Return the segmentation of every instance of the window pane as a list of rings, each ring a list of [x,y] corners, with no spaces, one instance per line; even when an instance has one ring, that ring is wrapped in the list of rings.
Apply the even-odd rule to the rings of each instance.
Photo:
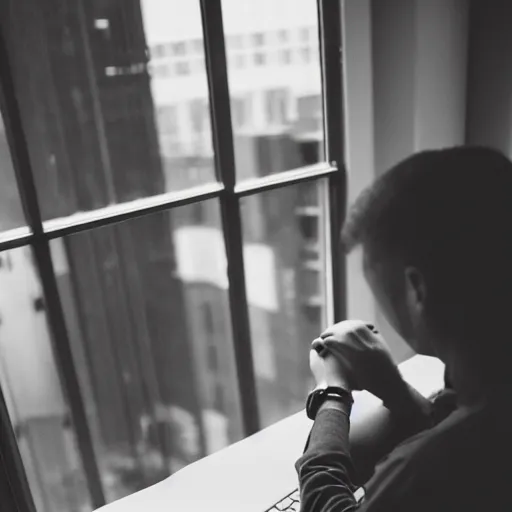
[[[242,98],[249,104],[244,108],[254,114],[244,123],[239,122],[239,113],[235,112],[233,127],[238,180],[249,179],[316,163],[323,160],[323,132],[321,75],[318,45],[317,1],[310,0],[222,0],[230,90],[232,105]],[[304,98],[317,98],[316,109],[300,108]],[[238,42],[243,38],[249,42],[243,49]]]
[[[68,328],[91,423],[95,425],[94,439],[98,462],[107,498],[111,501],[153,484],[201,457],[240,439],[242,432],[227,290],[226,261],[218,204],[213,200],[74,235],[53,242],[52,251]]]
[[[12,161],[3,119],[0,114],[0,231],[5,231],[17,228],[25,225],[25,220],[19,195]]]
[[[41,285],[30,248],[25,247],[0,253],[0,384],[4,393],[31,489],[38,512],[89,512],[92,508],[88,493],[86,481],[77,450],[74,429],[70,420],[70,415],[59,380],[56,363],[52,351],[50,335]]]
[[[322,199],[327,183],[323,180],[317,182],[308,182],[247,197],[242,200],[242,214],[246,281],[253,351],[260,411],[263,424],[266,426],[304,408],[306,396],[312,385],[308,363],[310,344],[326,324],[326,298],[325,279],[327,218],[325,205]]]
[[[117,0],[107,2],[90,0],[16,0],[5,5],[0,14],[8,45],[43,216],[47,220],[118,203],[207,183],[215,180],[210,120],[207,108],[199,131],[191,121],[191,105],[195,102],[208,103],[208,89],[203,60],[197,60],[203,39],[199,1]]]

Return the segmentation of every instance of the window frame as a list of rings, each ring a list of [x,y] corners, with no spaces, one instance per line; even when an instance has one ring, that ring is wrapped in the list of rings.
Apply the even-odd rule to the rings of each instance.
[[[147,198],[143,201],[123,203],[61,219],[43,220],[41,214],[15,87],[12,78],[6,43],[0,26],[0,105],[27,226],[0,234],[0,252],[23,246],[32,247],[43,290],[53,349],[76,434],[78,447],[93,507],[98,508],[106,502],[64,316],[50,250],[51,240],[185,205],[216,198],[220,202],[222,226],[228,264],[228,290],[237,374],[245,436],[258,432],[260,425],[245,280],[243,242],[240,202],[243,197],[304,182],[328,179],[322,198],[328,211],[326,280],[328,321],[338,321],[346,317],[345,280],[345,259],[337,242],[346,207],[346,173],[343,161],[343,101],[341,47],[341,9],[339,1],[317,0],[324,123],[324,162],[255,179],[237,182],[236,174],[225,39],[221,0],[200,0],[201,11],[216,175],[217,182],[177,192],[170,192]],[[14,502],[19,512],[35,512],[35,506],[31,495],[16,439],[0,388],[0,471],[9,475],[8,485],[0,488],[0,502]],[[11,493],[4,498],[2,492]]]

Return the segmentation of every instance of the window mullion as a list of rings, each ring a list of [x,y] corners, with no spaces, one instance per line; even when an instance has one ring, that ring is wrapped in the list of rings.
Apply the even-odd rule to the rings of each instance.
[[[230,107],[230,100],[223,28],[221,0],[201,0],[201,5],[207,72],[209,85],[213,140],[215,154],[217,175],[224,185],[220,198],[223,230],[228,264],[229,296],[234,343],[234,348],[245,433],[249,435],[259,430],[260,424],[252,350],[243,256],[242,225],[240,207],[240,200],[235,193],[236,178],[235,173],[235,160]]]
[[[8,58],[6,42],[0,31],[0,99],[17,182],[26,217],[33,233],[32,245],[47,306],[47,313],[52,334],[51,338],[63,387],[71,413],[74,427],[93,506],[97,508],[105,504],[105,499],[84,405],[66,326],[51,256],[49,241],[44,231],[28,148]],[[19,474],[20,466],[11,469],[17,472],[20,482],[27,477]]]
[[[328,285],[332,307],[332,317],[335,322],[346,319],[346,263],[339,239],[341,227],[344,221],[346,206],[347,185],[346,180],[346,171],[343,161],[343,105],[341,12],[340,1],[324,0],[318,0],[318,6],[322,72],[325,145],[325,152],[327,161],[339,170],[329,176],[329,241],[330,255],[329,270],[326,274],[331,281]]]

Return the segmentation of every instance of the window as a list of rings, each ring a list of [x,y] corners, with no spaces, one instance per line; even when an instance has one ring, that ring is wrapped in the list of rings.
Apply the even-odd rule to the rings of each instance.
[[[301,58],[304,63],[310,63],[312,58],[312,52],[311,48],[307,47],[305,47],[300,50],[300,52]]]
[[[214,389],[215,389],[214,405],[215,409],[216,409],[221,412],[224,412],[225,408],[224,397],[224,390],[221,384],[217,384]]]
[[[302,28],[301,28],[299,32],[299,40],[304,43],[309,41],[310,33],[310,29],[306,27]]]
[[[217,351],[217,349],[215,345],[208,345],[208,366],[210,371],[214,373],[218,372],[219,370]]]
[[[192,212],[192,216],[191,216],[193,223],[197,225],[201,225],[205,223],[205,212],[204,206],[202,202],[198,202],[191,205]],[[210,324],[210,316],[208,316],[208,324],[205,320],[205,325],[214,325],[212,321]],[[211,311],[209,311],[207,315],[211,315]],[[205,312],[205,319],[207,317]]]
[[[263,66],[265,63],[265,54],[261,52],[259,52],[254,54],[254,64],[257,66]]]
[[[165,46],[161,44],[160,44],[153,46],[151,50],[151,56],[155,58],[161,58],[165,57]]]
[[[299,216],[299,221],[300,231],[304,239],[310,241],[315,241],[318,237],[318,223],[319,219],[314,216],[301,215],[303,216]]]
[[[190,66],[189,62],[185,61],[180,61],[175,63],[175,74],[178,76],[185,76],[190,74]]]
[[[165,135],[178,136],[179,132],[178,114],[178,110],[177,106],[173,105],[163,105],[157,107],[157,123],[160,133]]]
[[[228,36],[226,39],[228,47],[232,49],[239,49],[243,48],[244,44],[244,36],[239,34],[237,35]]]
[[[171,52],[172,55],[179,56],[184,56],[186,53],[186,46],[185,42],[180,42],[176,43],[172,43],[170,46]]]
[[[210,304],[206,303],[203,306],[203,315],[205,330],[206,333],[211,336],[214,334],[214,325],[212,309]],[[200,204],[202,203],[197,203]]]
[[[202,133],[204,130],[208,121],[207,115],[208,117],[207,105],[205,101],[199,100],[195,100],[190,103],[190,116],[191,124],[193,132],[198,133]]]
[[[244,54],[236,54],[234,57],[234,65],[235,69],[241,69],[245,67],[246,57]]]
[[[190,42],[190,44],[192,52],[194,52],[198,54],[202,54],[204,51],[203,39],[195,39]]]
[[[281,30],[279,31],[278,32],[278,38],[279,42],[284,43],[286,43],[288,40],[288,31],[286,30]]]
[[[279,53],[279,60],[280,64],[284,65],[288,65],[291,64],[292,60],[292,54],[291,50],[286,49],[288,50],[281,50]]]
[[[285,44],[291,36],[290,19],[270,0],[264,10],[260,1],[109,1],[108,28],[93,28],[108,15],[100,3],[77,0],[83,9],[67,9],[65,18],[55,15],[48,0],[38,0],[39,16],[23,16],[34,8],[35,0],[16,0],[1,18],[0,56],[7,55],[12,75],[1,73],[0,178],[0,388],[10,415],[0,415],[1,433],[13,427],[19,452],[0,435],[0,450],[21,463],[7,469],[12,478],[26,478],[38,512],[89,511],[158,482],[191,463],[303,408],[308,362],[307,345],[326,323],[343,317],[343,298],[329,290],[340,288],[338,245],[329,238],[339,230],[336,200],[343,198],[340,90],[336,88],[341,71],[336,52],[326,51],[339,45],[339,3],[322,0],[324,9],[314,0],[294,0],[298,27],[320,22],[323,73],[318,63],[294,62],[293,73],[267,73],[266,16],[247,19],[247,7],[276,14],[271,27]],[[191,72],[204,44],[205,73]],[[150,48],[152,75],[145,72]],[[228,68],[225,55],[235,56]],[[336,24],[324,31],[325,22]]]
[[[255,33],[257,34],[253,34],[252,39],[253,45],[257,47],[264,45],[265,39],[264,34],[262,33]]]
[[[265,96],[266,100],[266,113],[268,124],[279,124],[283,125],[287,123],[288,99],[288,91],[285,89],[280,89],[274,90],[267,91]]]
[[[231,103],[231,110],[232,120],[234,128],[242,128],[248,126],[250,126],[251,122],[252,108],[252,95],[248,94],[242,97],[238,98],[232,98]]]

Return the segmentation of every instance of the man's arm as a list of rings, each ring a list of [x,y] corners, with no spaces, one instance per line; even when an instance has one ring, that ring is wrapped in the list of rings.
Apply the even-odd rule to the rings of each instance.
[[[357,504],[353,494],[354,488],[352,484],[353,469],[349,449],[349,410],[345,405],[332,401],[326,401],[319,410],[309,437],[304,454],[296,463],[301,494],[301,510],[312,512],[348,512],[357,509]]]
[[[409,437],[430,426],[430,413],[432,406],[431,402],[425,398],[415,390],[404,383],[404,387],[410,394],[409,398],[384,405],[376,403],[366,412],[352,416],[350,438],[350,451],[355,471],[353,477],[353,483],[360,486],[367,482],[373,474],[376,464],[393,450],[396,446]],[[359,400],[367,397],[359,396]]]
[[[354,483],[361,485],[370,477],[377,462],[403,440],[429,426],[430,403],[407,385],[391,405],[395,409],[389,413],[385,421],[387,431],[383,434],[379,432],[379,443],[369,448],[362,446],[350,446],[349,437],[350,424],[349,419],[350,410],[342,404],[332,401],[326,401],[320,409],[309,437],[304,454],[297,462],[296,467],[299,477],[302,507],[309,512],[326,512],[333,511],[342,512],[356,510],[357,504],[353,494],[356,487]],[[350,451],[355,447],[355,469]],[[383,419],[382,411],[376,411],[381,424]],[[385,426],[374,423],[373,428]]]

